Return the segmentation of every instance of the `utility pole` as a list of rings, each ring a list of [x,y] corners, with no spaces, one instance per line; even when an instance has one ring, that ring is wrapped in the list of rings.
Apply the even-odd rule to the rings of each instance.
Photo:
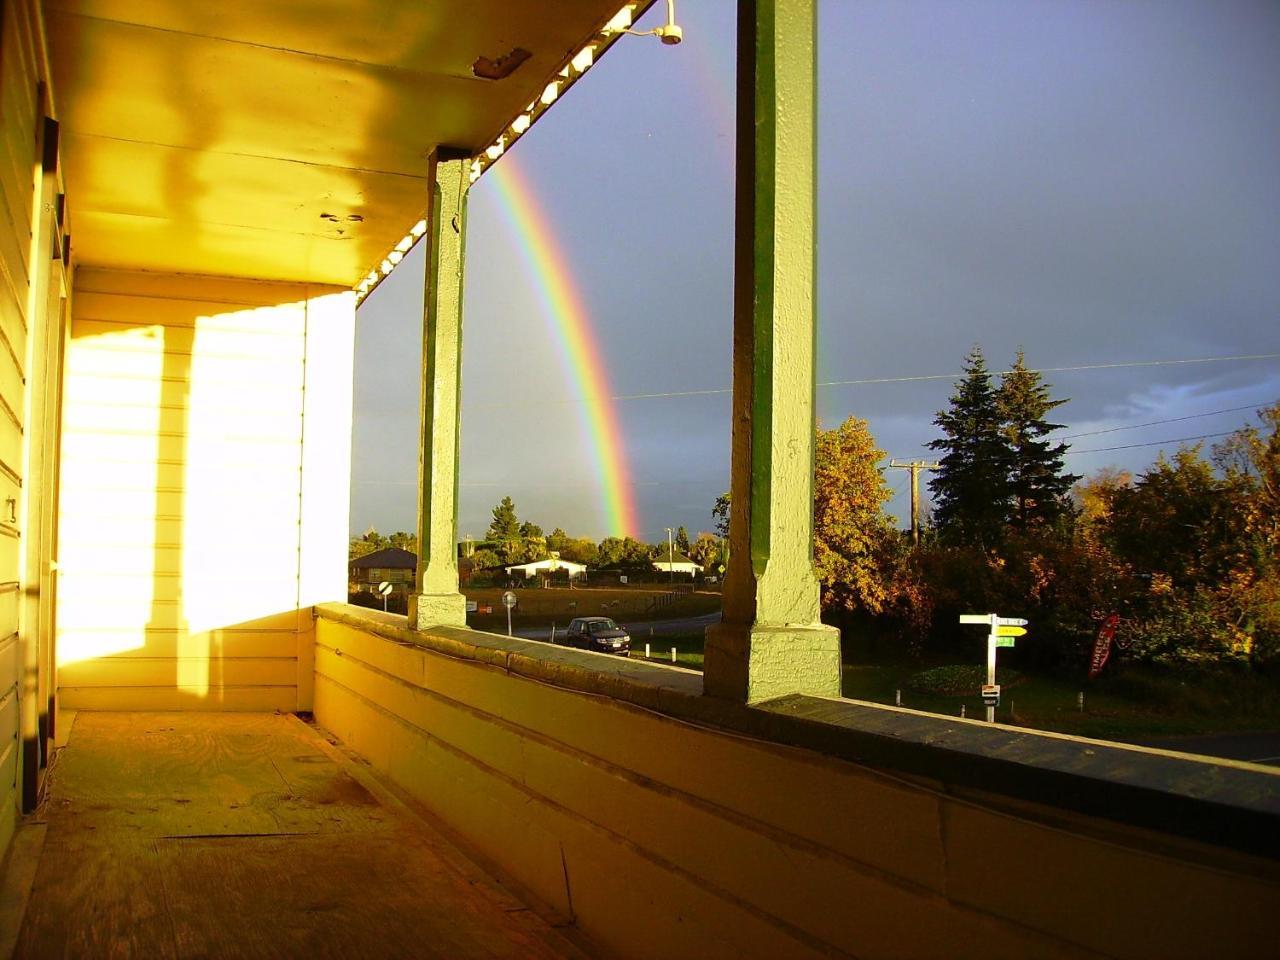
[[[910,470],[911,484],[911,527],[913,543],[918,544],[919,540],[919,492],[918,477],[921,470],[934,470],[940,468],[940,463],[916,460],[907,462],[900,462],[896,459],[892,459],[889,467],[906,469]]]
[[[665,528],[668,535],[669,547],[669,581],[674,582],[674,569],[673,565],[674,561],[673,534],[673,528]]]

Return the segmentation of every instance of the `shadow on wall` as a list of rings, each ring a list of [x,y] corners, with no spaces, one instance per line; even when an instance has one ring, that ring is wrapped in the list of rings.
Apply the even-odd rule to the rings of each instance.
[[[351,293],[314,286],[83,270],[77,280],[66,387],[61,511],[58,664],[63,705],[72,709],[176,709],[185,706],[294,710],[309,693],[311,604],[344,597],[351,408],[350,381],[354,304]]]

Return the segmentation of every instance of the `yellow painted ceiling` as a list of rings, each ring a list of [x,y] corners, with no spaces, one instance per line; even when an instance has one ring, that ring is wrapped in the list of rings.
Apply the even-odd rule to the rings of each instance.
[[[45,7],[77,261],[104,266],[352,285],[376,265],[425,209],[425,157],[438,144],[479,152],[539,94],[550,77],[618,11],[620,0],[238,0],[51,0]],[[478,57],[497,59],[518,46],[531,57],[503,80],[478,79],[471,70]]]

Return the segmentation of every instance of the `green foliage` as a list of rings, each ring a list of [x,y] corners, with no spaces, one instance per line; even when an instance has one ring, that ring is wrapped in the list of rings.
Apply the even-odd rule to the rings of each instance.
[[[935,667],[915,673],[902,682],[905,688],[918,693],[940,696],[972,696],[987,682],[986,665],[970,664],[956,664]],[[1013,687],[1024,679],[1020,672],[1000,666],[997,675],[997,682],[1003,687]]]
[[[995,398],[1004,436],[1009,448],[1010,470],[1009,482],[1013,499],[1011,521],[1014,527],[1024,529],[1037,524],[1055,522],[1070,510],[1069,492],[1079,476],[1064,473],[1063,457],[1067,450],[1065,443],[1051,444],[1045,437],[1063,425],[1046,422],[1046,414],[1067,401],[1063,399],[1052,400],[1040,373],[1026,369],[1024,353],[1020,350],[1010,371],[1004,377]]]
[[[513,500],[510,496],[506,496],[492,509],[492,520],[487,532],[487,539],[501,541],[517,540],[520,536],[520,525]]]
[[[674,545],[676,550],[688,556],[691,545],[687,531],[684,526],[679,526],[675,534]]]
[[[976,346],[965,360],[965,378],[957,384],[948,409],[939,412],[934,422],[942,429],[944,437],[931,443],[929,448],[941,452],[940,465],[928,484],[934,498],[934,520],[939,536],[944,542],[985,548],[998,546],[1003,538],[1014,497],[1010,476],[1013,463],[996,392],[981,349]]]
[[[629,537],[622,538],[608,537],[599,544],[597,556],[597,564],[601,569],[650,568],[656,548],[638,542]]]
[[[473,570],[485,570],[498,568],[503,565],[504,561],[497,553],[491,550],[483,549],[479,549],[474,551],[468,560]]]
[[[718,496],[712,509],[712,515],[715,521],[715,530],[722,537],[729,537],[729,517],[731,505],[731,495],[728,491]]]
[[[688,553],[690,559],[699,564],[710,575],[719,576],[718,567],[724,563],[722,540],[717,536],[707,532],[700,532],[690,546]]]
[[[349,560],[354,560],[385,548],[392,547],[402,549],[417,554],[417,535],[399,530],[388,537],[382,536],[371,526],[361,537],[352,539],[349,544]]]

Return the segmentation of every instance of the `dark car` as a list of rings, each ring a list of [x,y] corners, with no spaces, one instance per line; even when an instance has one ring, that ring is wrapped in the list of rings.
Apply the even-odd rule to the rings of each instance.
[[[567,646],[593,651],[629,656],[630,646],[630,638],[626,631],[618,626],[612,619],[604,617],[586,617],[573,619],[560,642]]]

